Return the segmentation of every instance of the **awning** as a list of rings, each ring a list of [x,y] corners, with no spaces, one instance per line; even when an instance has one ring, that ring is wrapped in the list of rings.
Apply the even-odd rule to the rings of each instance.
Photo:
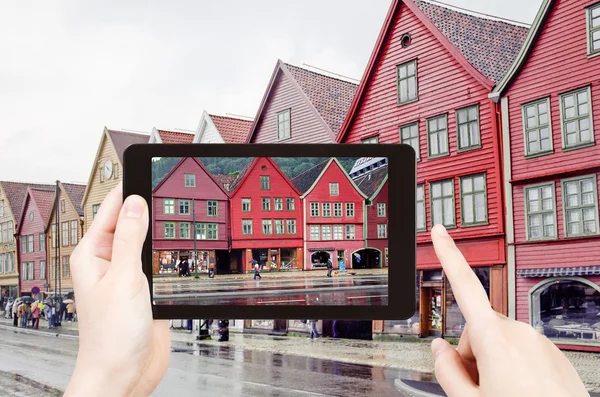
[[[327,251],[335,251],[335,248],[308,248],[309,253],[310,252]]]
[[[600,265],[598,266],[587,266],[573,267],[565,268],[567,267],[551,268],[523,269],[517,271],[517,277],[553,277],[562,276],[560,277],[569,276],[600,276]]]

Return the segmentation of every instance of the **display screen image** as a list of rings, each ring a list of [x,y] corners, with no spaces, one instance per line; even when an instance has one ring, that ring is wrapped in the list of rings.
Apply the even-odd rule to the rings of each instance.
[[[259,306],[269,305],[388,306],[388,160],[382,157],[281,157],[153,157],[152,162],[152,298],[155,305],[214,305]]]

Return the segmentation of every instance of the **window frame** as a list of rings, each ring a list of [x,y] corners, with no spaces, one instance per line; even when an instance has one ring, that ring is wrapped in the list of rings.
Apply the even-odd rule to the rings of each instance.
[[[457,138],[457,152],[460,153],[478,149],[482,148],[481,135],[481,122],[480,107],[479,102],[475,104],[460,108],[455,111],[455,126]],[[471,143],[470,145],[465,147],[461,147],[461,141],[460,126],[466,124],[468,129],[469,136],[469,140],[471,139],[470,132],[470,126],[473,121],[469,121],[469,110],[475,107],[477,118],[478,139],[479,143],[475,145]],[[467,111],[467,122],[459,125],[459,120],[458,116],[461,111]]]
[[[66,278],[70,278],[71,274],[70,269],[70,256],[67,255],[62,257],[62,277]]]
[[[376,135],[372,136],[361,139],[361,144],[379,144],[379,135]]]
[[[292,235],[296,235],[297,233],[297,224],[296,219],[286,219],[285,221],[287,234]],[[292,228],[289,226],[293,226]]]
[[[346,218],[355,218],[356,216],[356,206],[354,202],[346,202],[345,205],[345,212]],[[349,215],[349,211],[351,210],[351,215]]]
[[[560,180],[561,186],[562,205],[563,215],[563,232],[565,238],[579,238],[600,235],[599,205],[597,179],[597,174],[588,174],[575,177],[562,179]],[[582,228],[582,233],[577,235],[569,235],[568,232],[567,208],[566,204],[565,184],[576,181],[580,182],[587,179],[592,179],[593,183],[593,195],[595,203],[594,206],[596,233],[584,233]],[[588,206],[579,205],[578,209],[587,208]],[[583,215],[580,221],[583,227]],[[579,195],[581,196],[581,191],[579,191]]]
[[[191,200],[187,199],[178,199],[178,203],[177,208],[179,216],[180,215],[190,215],[191,213]],[[183,203],[184,204],[187,203],[187,212],[183,212],[181,211]]]
[[[427,139],[428,145],[428,159],[433,159],[438,158],[445,157],[450,155],[449,130],[448,121],[448,114],[444,113],[439,115],[428,118],[425,120],[426,124]],[[446,139],[446,143],[447,147],[445,152],[441,152],[441,150],[438,154],[432,155],[431,152],[431,143],[432,133],[429,128],[429,122],[438,119],[445,119],[446,124],[445,133]],[[438,144],[438,152],[439,150],[439,136],[436,140]],[[439,134],[441,130],[439,129],[433,133]]]
[[[600,10],[600,2],[596,2],[596,3],[586,7],[586,31],[587,53],[588,58],[594,57],[600,55],[600,47],[595,50],[592,48],[593,44],[593,33],[600,30],[600,26],[596,27],[597,28],[592,29],[592,12],[596,9]]]
[[[207,200],[207,216],[212,217],[218,217],[219,207],[218,202],[218,200]],[[214,212],[215,213],[211,214],[211,204],[215,204],[212,207],[214,208]]]
[[[289,212],[294,212],[295,210],[295,198],[286,198],[286,211]],[[291,207],[290,205],[291,202]]]
[[[46,268],[47,264],[46,260],[40,260],[39,263],[39,270],[40,268],[39,275],[39,279],[42,280],[46,280]],[[43,272],[42,270],[43,267]]]
[[[459,191],[460,203],[461,223],[461,227],[471,227],[484,226],[489,225],[489,216],[487,182],[487,172],[481,172],[481,173],[466,175],[459,177]],[[476,192],[474,186],[474,180],[479,177],[483,177],[484,188],[483,189],[485,212],[485,221],[476,221],[476,208],[475,199],[473,202],[473,216],[474,222],[466,223],[464,219],[464,201],[463,199],[465,194],[463,193],[462,184],[463,180],[467,179],[471,179],[473,184],[473,192],[467,194],[474,196],[482,192]]]
[[[277,128],[277,141],[279,142],[291,139],[291,108],[290,108],[277,112],[276,118]],[[286,120],[280,121],[280,116],[285,115],[287,113],[288,117],[287,118],[287,123],[288,135],[283,137],[282,138],[280,127],[281,129],[281,125],[283,122],[284,127],[284,131],[286,126],[285,124]]]
[[[387,208],[386,203],[377,203],[377,217],[380,218],[385,218],[387,215]],[[383,215],[381,215],[380,208],[383,208]]]
[[[178,223],[179,229],[179,239],[191,239],[191,231],[192,227],[190,222],[180,222]],[[182,226],[185,226],[183,225],[187,225],[187,237],[184,237]]]
[[[356,240],[356,225],[352,224],[346,224],[345,227],[345,240]],[[351,228],[352,232],[352,238],[348,238],[349,232],[349,228]]]
[[[416,156],[416,161],[421,161],[420,152],[420,138],[419,121],[414,122],[410,123],[399,126],[399,135],[401,144],[407,144],[411,146],[415,150]],[[404,142],[409,141],[416,139],[412,137],[405,140],[403,137],[403,129],[410,128],[416,126],[417,131],[416,142],[416,148],[409,143]]]
[[[320,225],[316,225],[312,224],[314,225],[309,225],[309,237],[310,241],[319,241],[321,238],[321,230]],[[314,234],[313,235],[313,230],[317,230],[317,238],[313,238]]]
[[[331,204],[330,202],[323,202],[321,203],[322,207],[321,209],[322,217],[325,218],[330,218],[332,217]]]
[[[261,197],[261,206],[262,212],[270,212],[272,207],[271,206],[271,198],[269,197]],[[265,203],[268,203],[267,207],[266,205],[265,207]]]
[[[557,208],[558,206],[556,194],[556,185],[554,180],[550,182],[546,182],[527,185],[523,187],[523,192],[524,206],[526,241],[550,241],[558,239],[558,223]],[[544,229],[543,219],[543,215],[551,212],[542,210],[532,213],[535,215],[540,214],[542,217],[541,229],[542,227],[542,237],[538,238],[532,238],[530,232],[530,218],[528,194],[529,190],[537,189],[541,189],[545,187],[551,187],[553,207],[552,213],[554,217],[554,237],[543,237],[543,227]],[[540,201],[543,200],[540,194]]]
[[[563,152],[568,151],[575,150],[595,145],[594,127],[592,99],[590,85],[581,87],[564,92],[558,95],[559,102],[560,122],[562,145]],[[583,143],[580,142],[573,145],[567,146],[567,136],[565,127],[564,100],[565,97],[573,95],[576,97],[580,92],[586,92],[588,100],[588,116],[590,127],[590,134],[591,140]],[[579,120],[584,119],[579,116],[569,120],[576,120],[578,125]],[[577,140],[580,136],[579,126],[577,126]],[[578,104],[574,107],[577,108]]]
[[[326,224],[328,225],[321,225],[321,240],[328,241],[332,241],[333,239],[333,229],[332,225]],[[327,235],[325,231],[325,230],[327,230]],[[325,237],[327,236],[328,238]]]
[[[387,237],[387,224],[383,223],[385,224],[377,224],[377,238],[380,239],[386,239]],[[383,236],[381,232],[381,231],[382,229],[383,231]]]
[[[273,197],[274,211],[278,212],[282,212],[284,211],[283,202],[283,198],[281,197],[275,197],[274,199]],[[279,202],[280,203],[279,210],[277,203]]]
[[[171,239],[176,239],[176,223],[174,222],[163,222],[163,238],[166,239],[173,240]],[[167,237],[167,225],[172,225],[173,233],[173,237]]]
[[[272,219],[262,219],[262,235],[267,236],[273,235],[273,223]],[[269,232],[267,233],[265,233],[265,226],[268,226]]]
[[[252,236],[253,234],[253,219],[242,219],[242,235],[245,236]],[[249,227],[249,233],[246,233],[246,228]]]
[[[337,182],[330,182],[329,185],[329,194],[330,196],[334,196],[336,197],[340,195],[339,187],[339,183]],[[336,187],[335,188],[335,189],[332,188]]]
[[[416,188],[417,188],[416,194],[417,193],[418,195],[418,190],[420,186],[423,192],[423,200],[419,200],[417,194],[415,198],[416,202],[416,206],[418,206],[421,202],[423,206],[423,228],[419,228],[418,219],[418,211],[415,215],[416,227],[416,231],[420,232],[423,231],[427,231],[427,219],[426,206],[427,208],[426,201],[426,194],[425,183],[421,183],[423,184],[417,184]]]
[[[274,219],[273,222],[274,230],[274,234],[277,235],[285,235],[286,229],[286,224],[284,219]],[[278,232],[278,225],[282,226],[281,227],[281,233]]]
[[[344,210],[343,202],[334,202],[333,205],[333,217],[336,218],[343,218]],[[339,216],[336,215],[336,212],[338,209],[335,208],[339,205]]]
[[[241,201],[241,212],[246,213],[248,213],[252,211],[252,202],[251,198],[242,198]],[[244,209],[245,204],[247,204],[247,210]]]
[[[260,190],[263,191],[270,191],[270,176],[266,175],[261,175],[260,178]]]
[[[78,226],[78,222],[77,220],[73,220],[71,221],[70,230],[70,242],[72,246],[76,246],[77,245],[79,241]]]
[[[175,213],[175,199],[173,198],[163,198],[163,214],[166,215],[174,215]],[[172,212],[167,212],[166,210],[167,206],[172,206],[169,204],[167,204],[167,200],[172,200],[172,204],[173,208]]]
[[[100,204],[93,204],[92,207],[92,222],[95,218],[95,217],[97,214],[100,207]]]
[[[396,87],[397,105],[400,106],[419,101],[418,67],[418,63],[416,58],[395,66],[396,74]],[[408,68],[410,64],[414,64],[415,95],[414,99],[409,98],[409,90],[407,85],[408,92],[407,93],[407,101],[401,101],[400,89],[400,85],[401,81],[408,80],[413,76],[408,74]],[[407,70],[405,78],[400,79],[400,68],[404,68],[405,66]]]
[[[44,233],[39,233],[38,235],[38,239],[39,251],[42,252],[46,252],[46,234]]]
[[[184,187],[187,188],[195,188],[196,186],[196,175],[194,174],[185,173],[184,176]],[[190,180],[187,178],[192,177],[190,181],[194,183],[193,184],[189,184]]]
[[[442,184],[442,196],[440,197],[442,201],[442,225],[443,225],[444,215],[443,198],[444,200],[443,189],[443,182],[452,182],[452,191],[453,225],[444,225],[445,229],[452,229],[457,228],[456,209],[456,201],[455,194],[456,196],[455,182],[455,178],[453,177],[441,180],[435,181],[429,183],[430,210],[431,218],[431,225],[432,229],[435,226],[434,221],[434,211],[433,207],[434,203],[434,198],[432,192],[434,184]]]
[[[550,109],[551,101],[550,95],[522,104],[521,107],[522,129],[523,134],[524,152],[525,158],[534,158],[554,153],[554,148],[552,122],[551,107]],[[541,151],[533,152],[530,153],[528,149],[528,132],[531,130],[537,130],[539,138],[539,130],[543,128],[538,125],[538,127],[527,130],[527,116],[526,109],[531,106],[536,106],[536,109],[539,104],[545,102],[547,108],[548,122],[547,126],[549,133],[550,149]],[[539,112],[536,111],[536,115],[539,122]],[[541,144],[541,138],[537,141]]]
[[[340,241],[344,240],[344,236],[345,228],[343,224],[334,224],[332,230],[332,237],[334,241]],[[339,234],[340,238],[336,238],[336,229],[339,229]]]
[[[320,206],[318,201],[314,201],[309,203],[309,207],[310,217],[313,218],[319,218],[320,216]],[[313,214],[317,213],[316,214],[316,215]]]

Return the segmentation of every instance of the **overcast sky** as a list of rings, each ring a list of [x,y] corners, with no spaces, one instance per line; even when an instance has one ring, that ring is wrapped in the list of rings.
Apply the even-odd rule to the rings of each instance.
[[[48,183],[59,179],[66,182],[87,182],[103,127],[151,132],[152,126],[195,130],[203,110],[216,114],[236,114],[254,117],[277,59],[300,66],[308,64],[357,79],[361,78],[391,0],[251,0],[185,0],[170,2],[154,0],[106,1],[20,1],[0,3],[0,179]],[[533,21],[542,0],[444,0],[449,4],[528,23]]]

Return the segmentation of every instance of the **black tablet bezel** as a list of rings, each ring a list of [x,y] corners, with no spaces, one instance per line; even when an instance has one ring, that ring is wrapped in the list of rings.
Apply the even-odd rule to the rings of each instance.
[[[123,198],[135,194],[143,197],[151,209],[152,189],[152,158],[161,157],[384,157],[388,159],[388,201],[395,203],[388,206],[388,260],[391,265],[388,269],[388,306],[291,306],[285,305],[243,306],[221,305],[210,306],[194,305],[168,305],[152,304],[153,318],[158,319],[218,318],[235,319],[300,319],[307,318],[353,320],[403,320],[414,316],[416,304],[415,282],[416,266],[416,158],[414,149],[410,145],[398,144],[359,145],[355,144],[136,144],[128,147],[124,153],[123,176]],[[142,254],[143,271],[148,279],[152,299],[152,219],[150,219],[148,231]],[[393,266],[395,260],[401,260],[404,266]]]

